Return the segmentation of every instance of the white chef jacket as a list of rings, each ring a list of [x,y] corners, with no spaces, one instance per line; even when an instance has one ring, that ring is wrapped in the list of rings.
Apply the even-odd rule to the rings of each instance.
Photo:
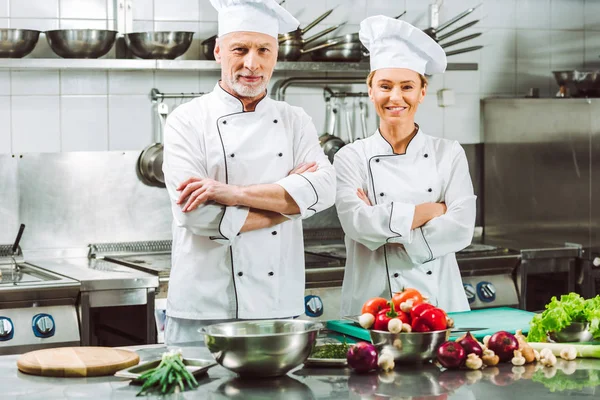
[[[346,236],[347,259],[342,290],[342,316],[360,314],[363,303],[371,297],[391,298],[391,294],[409,287],[415,288],[430,297],[432,303],[450,312],[470,310],[454,253],[471,244],[474,227],[476,203],[465,154],[458,142],[429,136],[419,130],[409,144],[405,154],[395,154],[392,147],[378,131],[370,137],[343,147],[335,156],[334,165],[337,176],[336,209]],[[411,230],[415,206],[427,202],[446,202],[448,212],[419,228]],[[357,188],[365,189],[372,204],[368,207],[357,195]]]
[[[333,205],[335,197],[335,171],[320,147],[316,130],[310,118],[302,109],[264,97],[252,112],[244,112],[241,101],[224,90],[217,84],[212,92],[178,107],[168,118],[165,128],[163,169],[174,216],[172,262],[166,311],[169,317],[188,319],[250,319],[286,317],[303,314],[305,280],[302,220]],[[202,205],[192,212],[184,213],[176,202],[179,196],[178,185],[190,177],[206,177],[233,185],[245,185],[277,183],[287,191],[300,208],[300,214],[292,216],[290,220],[270,228],[240,233],[249,212],[248,207],[224,206],[213,202]],[[295,166],[308,161],[318,162],[318,171],[287,176]]]

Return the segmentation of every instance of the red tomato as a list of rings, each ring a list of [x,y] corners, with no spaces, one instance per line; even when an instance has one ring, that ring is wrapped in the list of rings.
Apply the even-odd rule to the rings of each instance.
[[[447,329],[447,324],[446,315],[444,311],[440,309],[436,308],[427,309],[421,313],[418,319],[423,321],[432,331],[436,331],[443,330]]]
[[[372,298],[365,302],[362,308],[362,314],[369,313],[375,316],[382,310],[389,307],[387,299],[376,297],[378,298]]]
[[[420,292],[415,289],[409,288],[402,291],[403,292],[395,293],[393,296],[392,300],[396,308],[400,310],[400,305],[408,300],[413,299],[413,306],[419,304],[423,302],[423,298]]]
[[[436,307],[428,303],[422,303],[413,307],[410,313],[410,315],[413,320],[421,315],[421,313],[428,309],[431,309]]]

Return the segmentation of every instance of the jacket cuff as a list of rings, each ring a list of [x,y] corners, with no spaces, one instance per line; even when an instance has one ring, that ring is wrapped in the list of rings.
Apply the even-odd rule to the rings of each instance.
[[[218,228],[220,237],[210,237],[210,239],[223,244],[228,244],[232,242],[240,231],[244,224],[249,214],[249,207],[226,206]]]
[[[290,219],[305,218],[316,213],[316,211],[313,207],[318,203],[318,194],[315,188],[309,179],[299,174],[292,174],[276,182],[279,185],[289,194],[296,203],[300,210],[300,214],[290,215],[284,215]]]
[[[406,243],[407,241],[411,242],[412,228],[412,223],[414,218],[415,206],[411,204],[392,202],[390,214],[389,229],[393,235],[392,237],[388,238],[387,243]]]
[[[422,227],[415,229],[413,236],[413,241],[410,243],[405,243],[404,246],[406,251],[408,255],[411,259],[414,264],[420,265],[433,260],[434,256],[430,246],[426,238]]]

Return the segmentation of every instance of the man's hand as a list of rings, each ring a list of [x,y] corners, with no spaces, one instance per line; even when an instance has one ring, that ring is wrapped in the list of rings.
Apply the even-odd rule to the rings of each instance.
[[[288,175],[297,174],[301,174],[307,172],[313,172],[317,171],[318,167],[317,163],[315,162],[305,162],[307,163],[302,163],[297,166],[292,170],[290,171]]]
[[[357,194],[358,196],[366,205],[371,206],[372,206],[372,204],[369,199],[366,193],[366,192],[362,191],[364,190],[360,188],[358,189],[357,190]]]
[[[181,183],[177,189],[181,193],[177,203],[180,205],[187,201],[182,208],[182,212],[189,212],[195,210],[199,205],[209,201],[213,201],[228,206],[234,206],[238,204],[240,188],[234,185],[230,185],[207,178],[198,178],[192,177]]]

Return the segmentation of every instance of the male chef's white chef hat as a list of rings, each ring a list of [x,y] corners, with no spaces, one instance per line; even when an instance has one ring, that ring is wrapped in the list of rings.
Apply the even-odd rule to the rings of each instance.
[[[361,22],[359,34],[360,40],[370,53],[370,65],[372,71],[384,68],[404,68],[428,75],[444,72],[447,64],[445,52],[432,38],[419,29],[406,22],[381,15],[366,18]]]
[[[299,21],[294,17],[274,0],[210,0],[213,6],[218,12],[218,36],[221,37],[229,33],[243,31],[263,33],[277,38],[279,33],[286,33],[295,30],[299,27]]]

